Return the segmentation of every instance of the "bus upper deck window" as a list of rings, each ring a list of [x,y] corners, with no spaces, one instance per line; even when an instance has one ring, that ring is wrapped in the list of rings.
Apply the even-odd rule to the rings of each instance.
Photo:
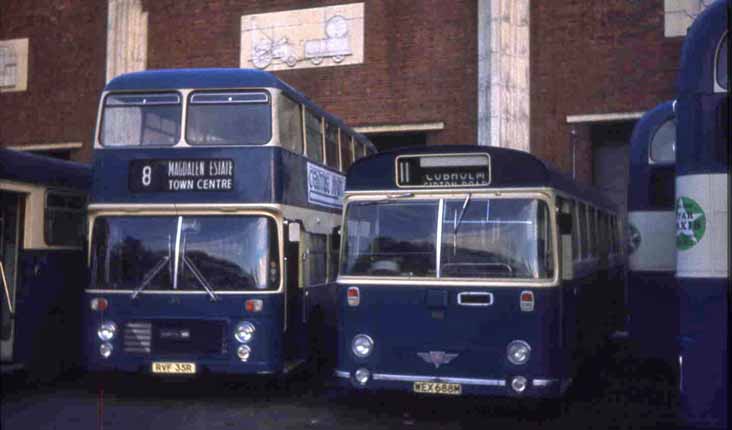
[[[716,79],[716,83],[722,90],[726,90],[729,88],[728,51],[728,34],[725,35],[719,45],[716,57],[716,67],[715,71]]]
[[[278,98],[280,102],[277,114],[279,129],[279,140],[281,146],[297,154],[303,154],[303,128],[301,112],[301,106],[286,96],[283,95]]]
[[[342,129],[340,135],[340,144],[341,154],[342,170],[345,171],[352,165],[353,159],[353,142],[351,137],[346,134]]]
[[[321,118],[306,109],[305,114],[306,140],[307,157],[317,162],[323,162],[323,140],[322,123]]]
[[[656,163],[673,164],[675,160],[676,130],[675,119],[669,119],[660,126],[654,133],[650,143],[650,151],[649,158],[651,163]]]
[[[180,95],[176,93],[152,93],[150,94],[110,94],[105,98],[100,137],[100,144],[110,147],[135,146],[168,146],[175,145],[180,139],[181,116],[182,108]]]
[[[269,142],[272,135],[270,98],[268,93],[261,91],[251,92],[198,92],[191,95],[187,114],[186,135],[187,143],[194,145],[262,145]]]
[[[328,166],[335,169],[339,169],[339,159],[338,136],[339,128],[331,123],[325,122],[325,138],[326,160]]]

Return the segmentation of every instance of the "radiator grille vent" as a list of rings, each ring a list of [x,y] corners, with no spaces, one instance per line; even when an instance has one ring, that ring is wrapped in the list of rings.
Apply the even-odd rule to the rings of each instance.
[[[152,323],[148,322],[129,322],[124,325],[123,340],[123,346],[124,352],[130,353],[151,354]]]

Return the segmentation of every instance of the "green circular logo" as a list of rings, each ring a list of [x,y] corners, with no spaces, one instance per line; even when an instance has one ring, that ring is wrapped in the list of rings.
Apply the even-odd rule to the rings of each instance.
[[[679,197],[676,202],[677,225],[676,238],[677,249],[682,250],[687,250],[693,247],[700,241],[704,234],[706,229],[706,219],[704,211],[696,201],[687,197]]]
[[[641,234],[637,227],[631,223],[629,224],[628,241],[628,245],[629,249],[628,250],[629,254],[633,254],[641,245]]]

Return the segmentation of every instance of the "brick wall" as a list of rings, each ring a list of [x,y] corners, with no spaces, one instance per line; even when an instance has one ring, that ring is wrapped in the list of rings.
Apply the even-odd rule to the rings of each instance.
[[[104,69],[106,10],[106,2],[82,0],[58,0],[51,2],[43,0],[3,0],[0,6],[0,40],[29,37],[28,86],[27,91],[0,93],[0,146],[70,142],[83,142],[85,146],[82,150],[73,152],[71,157],[77,160],[89,160],[91,152],[90,144],[95,119],[98,96],[104,84]]]
[[[644,111],[674,97],[680,52],[683,38],[664,38],[664,11],[663,0],[608,0],[602,1],[566,0],[561,2],[545,1],[532,1],[531,22],[531,132],[532,150],[539,156],[549,160],[567,172],[572,169],[570,125],[565,122],[567,115]],[[583,152],[577,159],[578,178],[591,182],[591,153]],[[580,142],[586,139],[585,130],[580,130]]]
[[[365,2],[365,48],[364,63],[359,65],[280,71],[275,73],[329,111],[341,117],[352,126],[444,121],[446,129],[428,137],[428,144],[455,143],[475,143],[477,102],[477,53],[475,1],[453,0],[449,5],[439,0],[423,0],[403,1],[377,0]],[[243,15],[347,3],[343,1],[327,1],[305,2],[298,0],[214,1],[146,0],[144,7],[149,13],[149,68],[190,67],[239,67],[240,22]]]
[[[365,63],[358,65],[281,71],[276,73],[327,109],[355,126],[444,121],[445,130],[427,135],[427,144],[475,143],[477,107],[477,1],[469,0],[442,1],[438,0],[365,0]],[[643,111],[673,97],[682,38],[664,38],[663,0],[611,0],[603,1],[531,1],[531,149],[566,171],[572,171],[571,144],[566,115]],[[84,151],[74,151],[74,158],[88,160],[98,95],[104,84],[105,56],[106,0],[5,0],[0,7],[0,39],[30,38],[29,91],[0,94],[0,146],[61,142],[84,142]],[[345,1],[259,0],[143,0],[144,10],[148,12],[148,68],[195,67],[238,67],[241,15],[340,4]],[[578,170],[591,170],[591,158],[577,157]]]

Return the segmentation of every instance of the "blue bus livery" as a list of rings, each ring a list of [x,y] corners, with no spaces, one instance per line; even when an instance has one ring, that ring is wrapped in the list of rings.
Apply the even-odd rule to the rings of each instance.
[[[729,318],[728,297],[730,285],[729,250],[729,153],[730,149],[729,66],[729,2],[718,0],[709,6],[698,16],[688,32],[682,50],[676,111],[677,121],[676,208],[676,239],[677,256],[676,273],[680,297],[680,371],[681,415],[686,426],[728,428],[729,371],[728,324]]]
[[[621,224],[612,206],[594,191],[580,187],[528,153],[495,147],[457,146],[410,148],[378,154],[355,163],[347,174],[340,269],[338,279],[338,358],[334,373],[341,386],[365,390],[388,389],[451,395],[467,394],[559,398],[571,383],[579,358],[592,352],[615,327],[610,308],[623,306],[622,300],[613,300],[613,288],[621,298],[625,256],[619,240]]]
[[[87,280],[84,259],[84,240],[86,195],[90,186],[91,172],[87,165],[4,149],[0,149],[0,294],[0,314],[2,318],[0,348],[3,372],[23,368],[29,371],[33,377],[47,379],[78,366],[80,349],[78,333],[80,328],[79,294]]]
[[[635,126],[630,143],[630,175],[628,183],[628,215],[629,237],[628,276],[628,305],[630,338],[636,354],[643,359],[659,361],[669,370],[677,368],[679,310],[677,289],[675,281],[676,251],[675,242],[676,220],[674,206],[676,121],[673,109],[673,102],[665,102],[646,112]]]
[[[267,72],[238,69],[193,69],[138,72],[110,80],[101,97],[94,157],[94,181],[89,209],[90,283],[86,291],[84,347],[89,370],[196,374],[208,372],[247,374],[283,374],[303,363],[313,349],[313,321],[324,322],[314,291],[336,276],[338,241],[334,235],[339,223],[346,168],[355,160],[375,151],[372,144],[337,118],[325,112],[287,84]]]

